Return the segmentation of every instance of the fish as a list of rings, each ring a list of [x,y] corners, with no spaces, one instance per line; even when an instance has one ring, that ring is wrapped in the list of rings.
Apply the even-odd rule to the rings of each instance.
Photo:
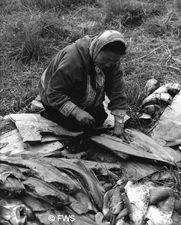
[[[81,189],[81,187],[72,179],[64,172],[59,170],[54,166],[47,162],[42,160],[28,159],[23,159],[19,157],[13,157],[1,156],[0,158],[0,162],[12,164],[10,165],[17,165],[25,167],[30,169],[41,179],[48,183],[58,183],[60,187],[63,187],[68,191],[72,193],[72,192],[76,193],[75,192]]]
[[[24,185],[27,190],[28,188],[28,193],[32,193],[31,192],[38,198],[41,198],[45,200],[46,202],[51,204],[52,205],[56,206],[57,203],[61,205],[66,205],[70,204],[69,198],[68,195],[67,195],[59,190],[54,186],[40,179],[34,177],[30,177],[22,183],[24,184]]]
[[[1,218],[7,221],[12,225],[26,225],[28,216],[29,217],[31,217],[31,213],[32,213],[30,209],[21,201],[17,199],[1,199],[0,202],[0,218]]]
[[[103,212],[104,216],[105,216],[109,214],[111,215],[115,214],[116,215],[120,213],[123,208],[123,203],[122,194],[121,190],[119,186],[116,187],[112,189],[105,193],[107,194],[104,195],[104,199]]]
[[[25,190],[24,186],[21,181],[15,178],[8,177],[4,183],[2,184],[0,184],[0,191],[4,193],[7,193],[7,195],[13,195],[11,194],[18,193],[16,194],[23,192]],[[2,194],[1,192],[0,195]]]
[[[159,105],[154,104],[154,106],[152,103],[151,105],[147,105],[142,109],[142,113],[143,112],[150,115],[152,117],[153,117],[157,114],[155,113],[160,114],[161,114],[161,109]]]
[[[25,193],[25,194],[21,196],[21,198],[22,202],[26,205],[34,212],[45,212],[53,207],[47,202],[42,199],[34,197],[31,195],[27,193]]]
[[[0,163],[0,184],[3,184],[9,176],[12,176],[18,179],[22,179],[21,180],[25,179],[25,177],[21,171],[16,167],[6,164]]]
[[[153,93],[144,99],[141,105],[142,108],[147,105],[158,104],[162,102],[163,104],[163,102],[167,104],[171,104],[172,100],[172,98],[170,94],[168,93],[154,93],[156,92]]]
[[[125,187],[125,192],[130,203],[130,212],[129,214],[130,218],[134,225],[142,225],[144,220],[145,215],[147,211],[149,204],[150,193],[149,192],[149,187],[146,185],[138,184],[134,184],[132,183],[134,182],[128,181]]]
[[[154,78],[149,79],[146,83],[145,88],[145,92],[147,96],[154,92],[155,90],[159,88],[160,84],[159,81]]]
[[[85,192],[81,191],[78,192],[73,195],[74,196],[69,197],[71,202],[71,205],[69,207],[73,210],[78,214],[80,215],[85,214],[90,211],[94,212],[98,212],[97,211],[94,205],[91,201],[89,197]]]
[[[101,210],[103,205],[103,196],[105,191],[102,185],[100,185],[99,181],[95,175],[92,170],[88,169],[85,165],[78,160],[73,163],[67,162],[66,160],[66,162],[60,159],[49,158],[45,158],[44,161],[51,164],[52,165],[63,171],[64,169],[72,171],[75,176],[83,186],[85,189],[89,197],[93,200],[94,204],[98,207],[99,210]]]

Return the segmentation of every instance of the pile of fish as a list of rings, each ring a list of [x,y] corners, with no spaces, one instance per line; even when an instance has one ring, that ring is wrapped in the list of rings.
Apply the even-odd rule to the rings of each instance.
[[[61,158],[45,157],[40,159],[36,157],[30,158],[1,156],[0,161],[0,224],[5,225],[43,225],[73,224],[82,225],[163,225],[181,224],[181,195],[172,188],[167,186],[159,186],[150,181],[132,183],[132,181],[118,180],[114,186],[106,192],[105,188],[97,178],[94,172],[86,166],[79,160],[70,160]]]
[[[169,147],[181,144],[181,96],[181,86],[176,83],[161,85],[153,79],[148,81],[145,88],[147,95],[142,104],[139,114],[141,119],[156,122],[150,136],[133,129],[126,129],[125,133],[131,137],[131,142],[125,142],[119,138],[113,136],[109,133],[96,133],[89,136],[82,132],[71,132],[35,113],[11,114],[5,117],[4,125],[11,121],[14,125],[11,132],[0,133],[0,225],[84,225],[181,225],[181,212],[180,175],[179,171],[181,159],[181,152]],[[110,113],[107,124],[113,126],[113,120]],[[43,109],[35,100],[34,105],[38,111]],[[169,172],[161,165],[168,166],[173,173]]]
[[[91,161],[81,159],[87,156],[85,152],[72,153],[66,149],[66,145],[61,139],[65,137],[72,142],[76,139],[80,139],[81,132],[77,133],[66,130],[54,123],[43,118],[37,114],[14,114],[7,117],[8,121],[10,118],[15,124],[14,130],[8,132],[0,135],[0,225],[28,225],[43,224],[47,225],[52,224],[71,224],[84,225],[89,224],[96,225],[95,218],[95,214],[102,210],[104,193],[107,187],[106,186],[109,182],[109,188],[119,179],[118,174],[121,174],[121,165],[108,163]]]
[[[111,224],[122,225],[127,225],[131,224],[138,225],[166,225],[181,224],[181,196],[172,189],[168,187],[158,186],[151,182],[135,183],[129,181],[124,185],[118,182],[118,184],[104,195],[104,200],[102,221],[107,220],[111,221],[110,225]]]
[[[70,162],[54,158],[46,158],[40,159],[36,158],[28,159],[24,159],[16,157],[10,157],[2,156],[0,160],[0,224],[10,224],[14,225],[33,224],[73,224],[81,225],[95,224],[94,219],[94,214],[102,209],[103,204],[104,188],[99,182],[93,171],[89,169],[82,163],[80,161]]]
[[[145,92],[147,96],[143,101],[141,107],[141,113],[142,113],[140,117],[141,119],[150,120],[154,119],[158,120],[161,114],[162,114],[166,107],[172,103],[174,97],[178,94],[181,89],[181,85],[177,83],[168,83],[164,85],[160,86],[159,82],[155,79],[152,79],[148,80],[145,86]]]

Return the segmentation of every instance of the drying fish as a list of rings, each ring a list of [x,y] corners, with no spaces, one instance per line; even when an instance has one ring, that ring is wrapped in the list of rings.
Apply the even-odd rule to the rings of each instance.
[[[139,116],[139,120],[150,121],[151,121],[151,116],[149,114],[143,113]]]
[[[93,205],[88,195],[86,195],[88,194],[82,191],[80,191],[74,194],[75,195],[69,197],[70,199],[71,205],[69,207],[73,210],[78,214],[80,215],[85,214],[90,211],[98,212],[97,211],[94,205],[94,203]]]
[[[134,225],[142,225],[143,223],[144,217],[147,211],[149,203],[149,197],[150,199],[149,193],[149,189],[147,185],[135,184],[134,184],[130,181],[129,180],[125,187],[125,191],[127,195],[128,199],[130,203],[130,218]]]
[[[0,217],[0,224],[3,225],[13,225],[11,224],[6,220]]]
[[[119,186],[118,186],[113,189],[112,189],[105,194],[104,197],[103,213],[106,218],[111,216],[113,215],[117,215],[122,211],[123,207],[123,201],[122,197],[121,193],[122,194]]]
[[[167,120],[160,120],[158,124],[154,129],[152,133],[152,136],[160,145],[165,146],[173,146],[181,144],[181,123],[176,122],[178,121],[173,121],[169,119]]]
[[[52,185],[45,182],[39,179],[33,177],[29,177],[26,181],[23,182],[24,186],[26,187],[30,194],[31,191],[37,198],[41,198],[45,200],[49,203],[51,203],[51,205],[55,205],[56,207],[56,204],[61,205],[66,205],[70,204],[68,197],[66,194],[60,191]]]
[[[172,214],[173,214],[174,204],[174,198],[172,197],[170,197],[168,198],[157,207],[153,205],[151,206],[149,206],[148,211],[146,215],[146,217],[148,220],[148,224],[161,225],[173,225]]]
[[[131,225],[125,222],[123,221],[125,220],[120,220],[118,221],[117,221],[116,225]]]
[[[49,210],[45,212],[36,212],[35,215],[36,219],[39,219],[37,220],[41,223],[39,224],[46,225],[69,225],[67,224],[71,225],[71,223],[66,223],[58,219],[58,215],[55,214],[54,210]],[[60,212],[59,216],[61,214]],[[50,219],[53,218],[52,220]]]
[[[101,210],[103,203],[103,198],[104,188],[100,185],[98,180],[92,170],[89,170],[84,164],[79,161],[73,163],[62,161],[61,159],[47,158],[43,160],[44,161],[51,164],[59,169],[63,171],[63,170],[67,169],[74,172],[74,174],[77,174],[77,178],[84,187],[87,193],[97,206],[99,210],[100,208]]]
[[[13,121],[15,123],[18,130],[23,140],[23,142],[41,142],[43,137],[43,133],[49,133],[54,134],[60,136],[64,136],[75,137],[83,133],[81,132],[72,132],[66,129],[51,121],[46,119],[40,115],[38,114],[32,113],[22,113],[18,114],[12,114],[5,116],[5,119],[9,119]]]
[[[172,216],[173,224],[176,225],[180,225],[181,224],[180,220],[181,222],[181,215],[174,211]]]
[[[99,176],[106,176],[106,179],[108,179],[111,174],[111,178],[115,176],[116,176],[116,180],[118,180],[118,178],[117,174],[121,174],[122,173],[122,169],[120,165],[117,163],[112,163],[98,162],[86,160],[81,159],[81,162],[89,169],[93,170],[99,178]],[[60,159],[66,162],[77,162],[77,160],[75,159],[70,159],[62,158]]]
[[[0,184],[1,184],[5,183],[6,179],[10,176],[15,178],[23,180],[24,178],[25,180],[25,177],[19,169],[15,167],[5,164],[0,163]]]
[[[11,211],[3,206],[0,205],[0,218],[2,218],[8,221],[9,220],[11,219]]]
[[[100,212],[98,212],[95,216],[95,221],[97,225],[110,225],[111,223],[104,220],[104,215]]]
[[[25,179],[25,177],[19,169],[9,165],[0,163],[0,185],[1,195],[5,195],[3,194],[7,193],[7,195],[12,195],[15,193],[21,193],[23,190],[24,192],[24,186],[21,182],[20,179]]]
[[[95,220],[91,218],[87,215],[77,215],[71,211],[67,211],[69,210],[66,211],[70,214],[68,215],[74,215],[75,220],[71,223],[74,225],[98,225],[95,221]],[[102,224],[105,225],[107,224]],[[64,225],[63,223],[62,225]]]
[[[154,187],[156,188],[152,187],[154,188],[150,188],[150,204],[156,204],[161,201],[173,195],[173,190],[171,188],[163,187]]]
[[[50,164],[46,162],[31,159],[27,160],[24,160],[20,158],[11,157],[1,156],[0,159],[0,161],[9,163],[15,165],[20,165],[29,168],[37,174],[40,178],[49,183],[55,182],[60,184],[60,186],[62,186],[67,189],[71,192],[74,192],[80,189],[80,186],[65,173],[59,170]]]
[[[35,222],[29,221],[28,220],[27,225],[41,225],[41,224],[37,222],[39,221],[33,221]]]
[[[27,219],[29,217],[31,217],[31,210],[26,206],[19,200],[13,199],[9,199],[11,200],[0,200],[0,218],[7,220],[10,224],[17,225],[26,225]]]
[[[168,93],[168,90],[165,85],[164,85],[160,87],[153,92],[154,93]]]
[[[158,207],[161,208],[161,209],[165,214],[171,218],[172,218],[172,215],[174,210],[175,202],[175,197],[173,196],[171,196],[162,201],[158,203]]]
[[[26,193],[27,194],[22,195],[21,198],[21,199],[25,205],[26,205],[34,212],[45,212],[49,210],[49,208],[50,210],[52,206],[48,203],[41,199],[36,198]]]
[[[178,95],[178,93],[181,89],[181,85],[177,83],[168,83],[164,85],[167,89],[167,91],[171,96],[175,96],[177,93]]]
[[[149,206],[149,207],[146,218],[148,219],[148,222],[146,222],[150,225],[173,225],[173,223],[170,217],[169,217],[159,209],[155,206]]]
[[[181,216],[181,199],[176,199],[175,202],[174,208]]]
[[[162,103],[171,104],[172,100],[172,98],[170,94],[166,93],[152,93],[152,94],[145,98],[142,103],[142,107],[146,106],[147,105],[154,104],[158,104]]]
[[[169,93],[173,98],[177,93],[178,95],[178,93],[181,89],[181,85],[177,83],[168,83],[164,85],[155,90],[153,93]]]
[[[5,184],[0,184],[0,191],[3,192],[1,191],[9,192],[6,194],[10,195],[16,193],[17,193],[17,194],[22,192],[25,189],[23,184],[20,182],[22,181],[20,181],[15,178],[8,177],[4,183]],[[0,193],[1,194],[3,193]]]
[[[153,78],[151,79],[149,79],[146,83],[145,88],[145,92],[147,96],[154,92],[157,88],[159,88],[160,85],[158,80],[157,80]]]
[[[143,107],[142,112],[147,114],[151,116],[152,117],[154,117],[156,114],[157,113],[161,114],[161,109],[159,105],[153,104],[155,105],[145,105],[147,106]]]
[[[117,221],[122,220],[122,218],[123,218],[128,215],[129,212],[127,208],[124,208],[124,209],[120,211],[120,212],[116,218]]]

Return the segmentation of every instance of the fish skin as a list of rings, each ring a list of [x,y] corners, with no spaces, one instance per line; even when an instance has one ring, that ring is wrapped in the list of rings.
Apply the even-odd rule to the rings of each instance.
[[[25,190],[24,186],[21,181],[15,178],[8,177],[4,183],[5,184],[0,184],[0,190],[2,190],[3,192],[3,190],[8,192],[8,194],[19,193],[23,192]]]
[[[72,225],[98,225],[96,222],[87,215],[78,215],[74,213],[76,212],[73,212],[68,206],[66,209],[66,213],[69,215],[74,215],[75,219],[76,220],[72,222]]]
[[[127,196],[130,203],[130,218],[134,225],[142,225],[143,223],[144,217],[146,213],[148,208],[150,195],[148,186],[139,184],[134,184],[130,181],[129,180],[125,187],[125,191]]]
[[[56,220],[52,222],[50,221],[49,220],[50,216],[53,216],[51,217],[56,218],[56,216],[53,211],[50,210],[42,213],[37,213],[39,212],[35,213],[36,220],[37,218],[38,220],[41,224],[42,225],[64,225],[62,224]]]
[[[29,187],[35,194],[36,195],[41,197],[47,201],[47,202],[49,201],[48,197],[53,197],[54,199],[54,200],[51,198],[53,202],[52,202],[53,204],[56,203],[55,199],[58,199],[60,204],[65,205],[70,204],[69,197],[64,193],[60,191],[54,186],[45,182],[44,181],[37,178],[31,177],[30,177],[25,181],[22,183],[26,186],[24,187]]]
[[[116,186],[116,187],[108,191],[104,196],[104,201],[103,210],[102,210],[105,217],[110,220],[114,215],[117,215],[122,211],[123,207],[123,201],[121,189],[119,186]]]
[[[171,104],[172,100],[172,98],[170,94],[166,93],[154,93],[156,92],[153,93],[144,99],[141,105],[142,108],[147,105],[154,104],[156,104],[160,102],[161,101],[162,101],[168,104]]]
[[[25,179],[25,177],[20,170],[16,167],[6,164],[0,163],[0,184],[1,184],[5,183],[6,179],[10,176],[12,176],[18,179],[22,179],[21,180]]]
[[[13,225],[11,224],[6,220],[0,217],[0,224],[3,225]]]
[[[1,198],[0,202],[0,206],[1,210],[3,209],[4,214],[5,218],[2,218],[9,222],[9,224],[14,225],[25,225],[27,221],[27,217],[30,217],[31,213],[31,211],[21,200],[17,199],[3,199]],[[23,215],[22,213],[23,211]]]
[[[90,200],[88,195],[84,192],[82,191],[80,191],[75,194],[74,193],[74,198],[70,198],[71,204],[69,207],[73,210],[78,214],[80,215],[85,214],[89,211],[93,211],[95,212],[97,211],[94,206]]]
[[[149,224],[160,225],[173,225],[173,222],[169,215],[167,215],[154,205],[150,205],[152,206],[149,206],[147,213],[146,218],[149,219]]]
[[[21,199],[25,205],[26,205],[34,212],[45,212],[51,208],[52,206],[46,202],[40,199],[38,199],[26,193],[27,194],[24,194],[21,198]]]
[[[153,78],[152,78],[148,80],[145,85],[145,92],[147,96],[154,92],[157,88],[159,88],[160,85],[158,80],[157,80]]]
[[[71,214],[66,211],[66,209],[62,210],[49,210],[45,212],[41,213],[35,213],[35,217],[38,219],[41,224],[42,225],[42,224],[47,225],[74,225],[74,222],[71,223],[70,219],[69,221],[69,216],[74,215],[73,212]],[[63,219],[61,216],[63,215],[68,217],[68,219]],[[49,221],[51,220],[48,218],[52,218],[53,216],[53,221]]]
[[[100,185],[98,180],[93,171],[89,169],[82,163],[78,160],[73,163],[66,162],[60,159],[48,158],[47,158],[43,160],[51,164],[61,170],[67,169],[73,171],[74,171],[79,175],[77,176],[76,176],[83,185],[87,192],[87,193],[89,196],[93,201],[95,203],[99,210],[101,210],[103,205],[103,196],[105,191],[103,187],[103,186]]]
[[[5,220],[9,220],[11,216],[11,211],[5,207],[0,205],[0,218],[4,219]]]
[[[68,189],[69,192],[75,192],[81,189],[80,186],[76,185],[78,184],[72,180],[67,174],[60,171],[56,168],[50,164],[41,160],[36,160],[36,161],[32,159],[26,160],[24,160],[18,157],[11,157],[1,156],[0,158],[0,162],[5,162],[9,163],[13,165],[18,165],[26,167],[36,172],[37,176],[38,176],[46,182],[51,183],[58,183],[64,186]]]

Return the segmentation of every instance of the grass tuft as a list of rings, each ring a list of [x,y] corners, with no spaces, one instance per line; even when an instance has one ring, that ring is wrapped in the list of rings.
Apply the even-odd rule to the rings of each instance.
[[[103,4],[106,16],[106,22],[113,20],[116,16],[120,16],[121,18],[121,22],[123,26],[127,26],[132,27],[139,26],[143,23],[145,19],[153,15],[159,15],[161,11],[163,8],[160,4],[144,2],[132,0],[105,0]]]
[[[74,7],[78,5],[85,4],[92,4],[96,3],[96,0],[87,0],[89,1],[81,0],[47,0],[20,0],[22,4],[23,5],[28,8],[33,9],[45,11],[53,10],[58,11],[62,10],[62,11],[71,9],[70,8],[70,7]]]
[[[51,50],[52,52],[51,46],[55,45],[59,45],[60,48],[67,44],[70,41],[66,39],[70,37],[73,38],[73,33],[69,27],[64,24],[62,18],[58,18],[54,13],[45,12],[47,13],[37,12],[32,13],[34,14],[23,15],[13,22],[11,20],[10,23],[6,22],[6,26],[3,35],[4,40],[8,41],[9,45],[7,45],[8,49],[8,53],[9,57],[24,63],[25,64],[30,63],[33,61],[41,61],[45,58],[51,55]]]

